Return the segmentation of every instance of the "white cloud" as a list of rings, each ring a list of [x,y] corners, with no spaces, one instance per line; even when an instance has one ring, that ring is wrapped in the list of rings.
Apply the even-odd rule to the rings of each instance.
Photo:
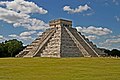
[[[7,36],[11,37],[8,39],[16,39],[20,40],[24,42],[25,41],[31,41],[35,39],[30,36],[22,36],[14,34],[12,34]]]
[[[115,35],[117,36],[110,36],[103,41],[99,43],[99,45],[105,48],[112,49],[116,49],[114,48],[118,49],[120,44],[120,35]]]
[[[19,35],[16,35],[16,34],[10,34],[10,35],[8,35],[10,37],[10,39],[16,38],[15,39],[22,40],[24,42],[24,41],[31,41],[35,39],[35,37],[39,36],[39,35],[42,35],[42,32],[37,32],[37,31],[25,31],[25,32],[21,32]],[[34,37],[33,37],[34,34]],[[40,34],[38,35],[38,34]]]
[[[24,47],[25,46],[31,43],[35,38],[36,37],[32,37],[32,35],[27,36],[29,35],[26,36],[22,36],[14,34],[7,35],[9,36],[9,39],[16,39],[23,42]],[[22,31],[22,33],[23,33],[23,32]]]
[[[20,35],[20,37],[26,37],[31,35],[37,33],[36,31],[30,31],[26,32],[22,32]]]
[[[116,16],[115,15],[115,19],[118,21],[116,22],[120,22],[120,17]]]
[[[27,45],[31,43],[35,38],[38,33],[35,31],[25,31],[27,32],[23,32],[18,35],[14,34],[7,35],[9,36],[9,39],[16,39],[21,41],[25,44],[23,45]],[[33,36],[34,35],[36,36]]]
[[[4,38],[1,34],[0,36],[0,40],[2,40]]]
[[[36,18],[30,18],[30,16],[26,14],[20,13],[18,13],[14,11],[8,10],[4,8],[1,8],[0,6],[0,12],[3,12],[1,13],[0,14],[0,20],[7,21],[5,22],[13,24],[14,27],[17,27],[21,26],[28,29],[29,30],[44,30],[48,28],[50,26],[44,22],[45,21],[34,19]]]
[[[69,6],[65,6],[64,5],[63,10],[68,12],[69,13],[80,13],[84,11],[86,11],[90,9],[91,9],[87,4],[83,6],[78,6],[78,8],[73,9]]]
[[[115,36],[117,35],[111,35],[110,38],[115,39],[116,38],[120,38],[120,35]]]
[[[8,23],[14,23],[19,22],[30,17],[29,15],[19,13],[9,10],[5,9],[0,7],[0,13],[1,11],[0,16],[0,20],[6,21]]]
[[[8,38],[4,37],[6,36],[0,35],[0,43],[6,41],[4,40],[8,40]]]
[[[27,13],[38,13],[43,14],[47,12],[44,10],[42,10],[42,8],[37,6],[35,3],[22,0],[15,0],[10,2],[6,1],[6,2],[1,1],[0,4],[0,5],[7,6],[5,7],[0,7],[0,13],[1,11],[0,16],[0,20],[2,20],[8,23],[13,24],[14,27],[23,27],[29,30],[44,30],[48,28],[49,27],[48,24],[47,25],[44,21],[33,18],[29,18],[32,17]]]
[[[12,34],[7,36],[14,38],[20,37],[15,34]]]
[[[4,41],[9,39],[7,38],[2,35],[0,35],[0,43],[4,42]]]
[[[42,35],[43,32],[38,32],[37,34],[38,36]]]
[[[31,41],[35,39],[30,36],[24,36],[19,39],[29,41]]]
[[[83,16],[90,16],[94,14],[96,12],[90,12],[92,13],[83,14]]]
[[[97,39],[97,36],[91,35],[87,35],[89,36],[84,36],[90,40],[94,40]]]
[[[2,1],[1,0],[0,5],[5,6],[7,9],[12,10],[16,12],[28,14],[31,13],[35,13],[46,14],[48,11],[44,9],[43,8],[36,5],[35,3],[26,1],[24,0],[15,0],[13,1],[5,1],[7,2]]]
[[[112,31],[110,29],[106,28],[99,27],[99,28],[92,26],[88,26],[90,27],[76,27],[77,31],[84,33],[90,34],[94,34],[99,36],[106,35],[112,33]]]
[[[119,1],[118,3],[119,0],[112,0],[112,1],[115,5],[119,5]]]
[[[28,29],[26,30],[30,30],[32,31],[23,32],[18,35],[14,34],[8,35],[9,37],[9,39],[15,39],[13,38],[20,40],[22,40],[25,44],[29,42],[30,42],[35,39],[35,35],[33,38],[34,33],[37,37],[37,32],[34,30],[44,30],[48,28],[49,26],[48,24],[41,20],[39,20],[35,18],[31,18],[30,13],[35,13],[44,14],[48,13],[48,11],[44,9],[43,8],[36,5],[35,3],[26,1],[24,0],[15,0],[13,1],[0,1],[0,20],[2,20],[8,23],[13,25],[15,27],[22,27]],[[8,39],[3,37],[4,36],[0,36],[0,42],[5,40],[9,40]]]
[[[120,38],[116,38],[118,39],[107,39],[105,42],[105,43],[114,44],[120,43]]]
[[[14,24],[15,27],[22,26],[28,29],[29,30],[44,30],[50,27],[49,26],[49,25],[45,23],[45,22],[41,20],[33,19],[27,18],[29,19],[25,19],[20,22],[18,22]]]

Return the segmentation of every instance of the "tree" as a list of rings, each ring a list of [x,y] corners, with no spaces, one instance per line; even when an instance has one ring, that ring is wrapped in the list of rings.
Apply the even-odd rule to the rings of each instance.
[[[6,49],[5,52],[6,52],[7,49],[7,58],[8,57],[13,57],[20,52],[23,48],[23,43],[22,42],[17,40],[18,39],[12,39],[14,40],[5,41],[5,45],[4,48]]]
[[[113,57],[119,56],[120,58],[120,51],[116,49],[110,50],[112,51],[105,49],[104,52],[109,56],[115,56]]]
[[[111,52],[111,56],[119,56],[120,58],[120,51],[116,49],[113,49]]]
[[[107,49],[105,49],[104,52],[109,56],[111,56],[111,51]]]
[[[4,57],[4,43],[0,43],[0,57]]]

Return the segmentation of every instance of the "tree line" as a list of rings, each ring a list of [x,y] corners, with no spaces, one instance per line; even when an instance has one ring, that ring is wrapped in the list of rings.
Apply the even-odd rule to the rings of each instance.
[[[120,50],[115,49],[109,50],[105,49],[104,51],[107,55],[107,56],[120,57]]]
[[[22,42],[17,40],[18,39],[13,39],[11,40],[10,40],[0,43],[0,57],[15,57],[15,55],[16,55],[22,50],[23,50],[24,47]]]

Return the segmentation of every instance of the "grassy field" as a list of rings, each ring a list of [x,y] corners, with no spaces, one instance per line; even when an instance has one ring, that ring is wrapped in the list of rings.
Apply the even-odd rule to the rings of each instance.
[[[120,59],[110,58],[59,58],[61,59],[53,58],[1,58],[0,61],[0,80],[120,80]]]

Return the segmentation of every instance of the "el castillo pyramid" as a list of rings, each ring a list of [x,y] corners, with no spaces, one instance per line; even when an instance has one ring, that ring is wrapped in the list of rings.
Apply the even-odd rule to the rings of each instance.
[[[51,27],[44,32],[29,45],[22,51],[17,55],[15,56],[18,57],[59,57],[57,58],[62,57],[97,57],[101,56],[102,53],[100,49],[98,49],[96,45],[95,45],[91,42],[83,35],[74,28],[72,28],[72,21],[68,20],[60,19],[56,19],[58,20],[53,20],[49,22],[49,26]]]

